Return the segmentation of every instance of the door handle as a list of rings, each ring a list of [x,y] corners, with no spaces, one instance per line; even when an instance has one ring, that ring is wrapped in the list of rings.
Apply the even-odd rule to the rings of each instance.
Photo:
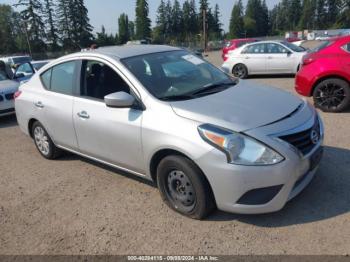
[[[82,111],[76,114],[81,118],[85,119],[89,119],[90,117],[86,111]]]
[[[44,108],[44,106],[42,102],[40,101],[37,102],[33,104],[38,108]]]
[[[272,59],[274,57],[269,56],[268,59]]]
[[[247,56],[246,58],[245,56],[245,59],[249,59],[251,58]]]

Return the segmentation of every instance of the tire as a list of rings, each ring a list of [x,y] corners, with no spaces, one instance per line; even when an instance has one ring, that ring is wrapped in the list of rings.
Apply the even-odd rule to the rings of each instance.
[[[34,143],[37,149],[42,156],[47,159],[51,160],[55,159],[61,155],[62,151],[54,145],[53,141],[52,140],[45,129],[40,122],[39,123],[38,121],[33,124],[32,128],[32,132]]]
[[[232,72],[232,74],[236,77],[242,79],[243,79],[247,78],[248,74],[248,70],[246,66],[243,64],[237,64],[233,67]]]
[[[201,170],[189,159],[181,156],[174,155],[168,156],[161,160],[157,168],[157,182],[160,193],[163,200],[170,208],[181,214],[194,219],[203,219],[211,213],[215,207],[215,201],[210,186]]]
[[[350,104],[350,88],[349,83],[341,79],[335,78],[329,78],[319,83],[315,88],[313,94],[313,98],[315,106],[316,107],[325,112],[331,112],[335,113],[344,111]]]

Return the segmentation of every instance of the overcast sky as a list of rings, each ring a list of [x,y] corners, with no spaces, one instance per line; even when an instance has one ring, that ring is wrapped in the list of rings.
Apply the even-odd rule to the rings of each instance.
[[[117,19],[120,14],[124,12],[128,14],[130,19],[134,21],[135,11],[135,6],[136,0],[85,0],[86,5],[89,11],[90,22],[94,27],[94,31],[100,31],[101,26],[104,25],[106,29],[107,33],[111,33],[115,34],[118,30]],[[219,4],[220,9],[221,13],[221,20],[224,25],[223,30],[228,31],[230,16],[232,9],[235,0],[209,0],[210,5],[214,7],[216,3]],[[160,2],[160,0],[149,0],[150,16],[153,26],[156,18],[156,12]],[[18,2],[18,0],[0,0],[0,4],[8,4],[12,5]],[[267,0],[266,2],[270,9],[280,0]],[[183,4],[184,0],[178,0]],[[244,4],[245,4],[247,0],[243,0]]]

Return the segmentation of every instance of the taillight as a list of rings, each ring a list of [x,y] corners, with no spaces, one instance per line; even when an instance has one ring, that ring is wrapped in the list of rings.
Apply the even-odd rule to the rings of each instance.
[[[17,98],[21,95],[22,91],[17,91],[18,92],[15,92],[13,97],[14,97],[15,100]]]
[[[307,65],[315,61],[316,60],[315,56],[314,56],[310,54],[309,55],[305,55],[303,58],[302,63],[303,65]]]

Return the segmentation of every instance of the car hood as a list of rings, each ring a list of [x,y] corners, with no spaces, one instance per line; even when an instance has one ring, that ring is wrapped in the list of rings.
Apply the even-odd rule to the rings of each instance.
[[[0,81],[0,93],[5,93],[11,91],[17,91],[18,87],[19,87],[19,83],[15,81],[11,80],[3,80],[5,81]]]
[[[237,132],[241,132],[267,125],[280,120],[295,112],[303,102],[301,99],[285,91],[276,88],[265,86],[248,80],[241,80],[237,85],[229,88],[222,92],[195,99],[170,103],[175,113],[179,116],[203,123],[206,123],[230,129]]]

